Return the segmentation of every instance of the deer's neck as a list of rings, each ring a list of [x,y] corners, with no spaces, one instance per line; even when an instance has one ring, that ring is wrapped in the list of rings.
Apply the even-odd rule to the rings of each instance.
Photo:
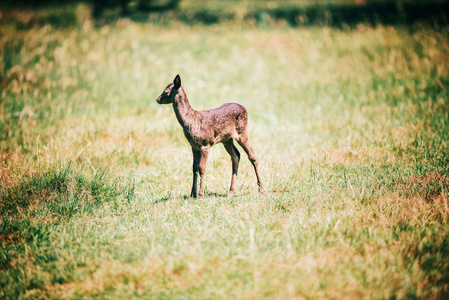
[[[190,105],[188,101],[187,97],[183,88],[181,86],[180,92],[175,96],[175,100],[173,104],[174,111],[176,115],[177,119],[180,124],[185,130],[193,126],[196,122],[198,112],[193,109]]]

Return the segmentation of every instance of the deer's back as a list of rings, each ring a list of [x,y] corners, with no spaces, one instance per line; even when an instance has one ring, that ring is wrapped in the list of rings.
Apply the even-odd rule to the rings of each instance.
[[[187,133],[185,134],[192,146],[199,145],[203,145],[207,144],[211,145],[225,141],[231,138],[237,138],[241,133],[246,131],[247,121],[248,118],[246,109],[242,105],[235,103],[227,103],[214,109],[199,111],[200,117],[199,123]]]
[[[245,108],[241,105],[237,103],[226,103],[219,107],[214,109],[202,111],[200,112],[206,117],[211,117],[216,124],[227,123],[233,123],[237,122],[241,120],[247,120],[247,112]]]
[[[202,111],[202,113],[206,119],[209,119],[208,122],[212,122],[211,126],[216,128],[219,130],[225,130],[226,128],[230,130],[237,130],[241,129],[246,128],[247,120],[247,112],[245,108],[241,105],[236,103],[227,103],[214,109]]]

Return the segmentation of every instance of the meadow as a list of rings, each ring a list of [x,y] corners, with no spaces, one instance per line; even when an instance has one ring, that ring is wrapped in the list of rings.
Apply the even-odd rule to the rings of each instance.
[[[449,297],[449,76],[449,26],[417,23],[401,25],[362,24],[340,28],[329,26],[293,26],[266,16],[260,20],[227,20],[214,24],[185,24],[170,14],[150,16],[148,23],[122,18],[98,26],[92,18],[89,5],[74,5],[62,9],[6,10],[0,13],[0,184],[0,298],[47,299],[65,298],[258,299],[264,298],[285,299],[443,299]],[[221,145],[213,147],[208,158],[205,199],[190,199],[192,159],[189,146],[170,106],[160,106],[155,100],[176,75],[180,74],[191,105],[197,110],[213,108],[227,102],[238,102],[248,109],[250,142],[257,156],[266,194],[258,194],[254,171],[243,150],[237,182],[237,196],[227,197],[231,176],[231,159]]]

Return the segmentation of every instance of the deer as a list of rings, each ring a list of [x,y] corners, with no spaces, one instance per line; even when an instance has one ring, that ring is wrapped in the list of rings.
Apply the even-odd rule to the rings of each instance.
[[[197,111],[192,108],[188,100],[179,73],[170,84],[166,87],[162,93],[155,101],[159,104],[172,104],[177,119],[183,130],[184,134],[192,149],[193,159],[193,182],[190,197],[197,198],[204,198],[204,179],[206,171],[206,165],[209,151],[211,147],[219,143],[223,144],[227,152],[231,156],[232,170],[231,185],[227,196],[234,196],[236,193],[236,181],[240,158],[240,153],[233,143],[234,139],[243,148],[254,168],[257,180],[258,187],[261,194],[265,193],[261,179],[259,174],[258,165],[254,152],[249,144],[248,130],[247,126],[248,122],[248,114],[246,109],[241,105],[237,103],[227,103],[215,109]],[[197,189],[198,174],[200,178],[200,183],[199,192]]]

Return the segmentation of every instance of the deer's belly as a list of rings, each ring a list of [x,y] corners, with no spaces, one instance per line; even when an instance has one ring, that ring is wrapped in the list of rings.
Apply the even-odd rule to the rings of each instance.
[[[192,135],[187,132],[184,132],[186,138],[192,147],[196,149],[200,149],[203,147],[208,146],[210,147],[214,145],[228,140],[232,138],[233,138],[232,133],[219,133],[206,136],[202,136]]]

